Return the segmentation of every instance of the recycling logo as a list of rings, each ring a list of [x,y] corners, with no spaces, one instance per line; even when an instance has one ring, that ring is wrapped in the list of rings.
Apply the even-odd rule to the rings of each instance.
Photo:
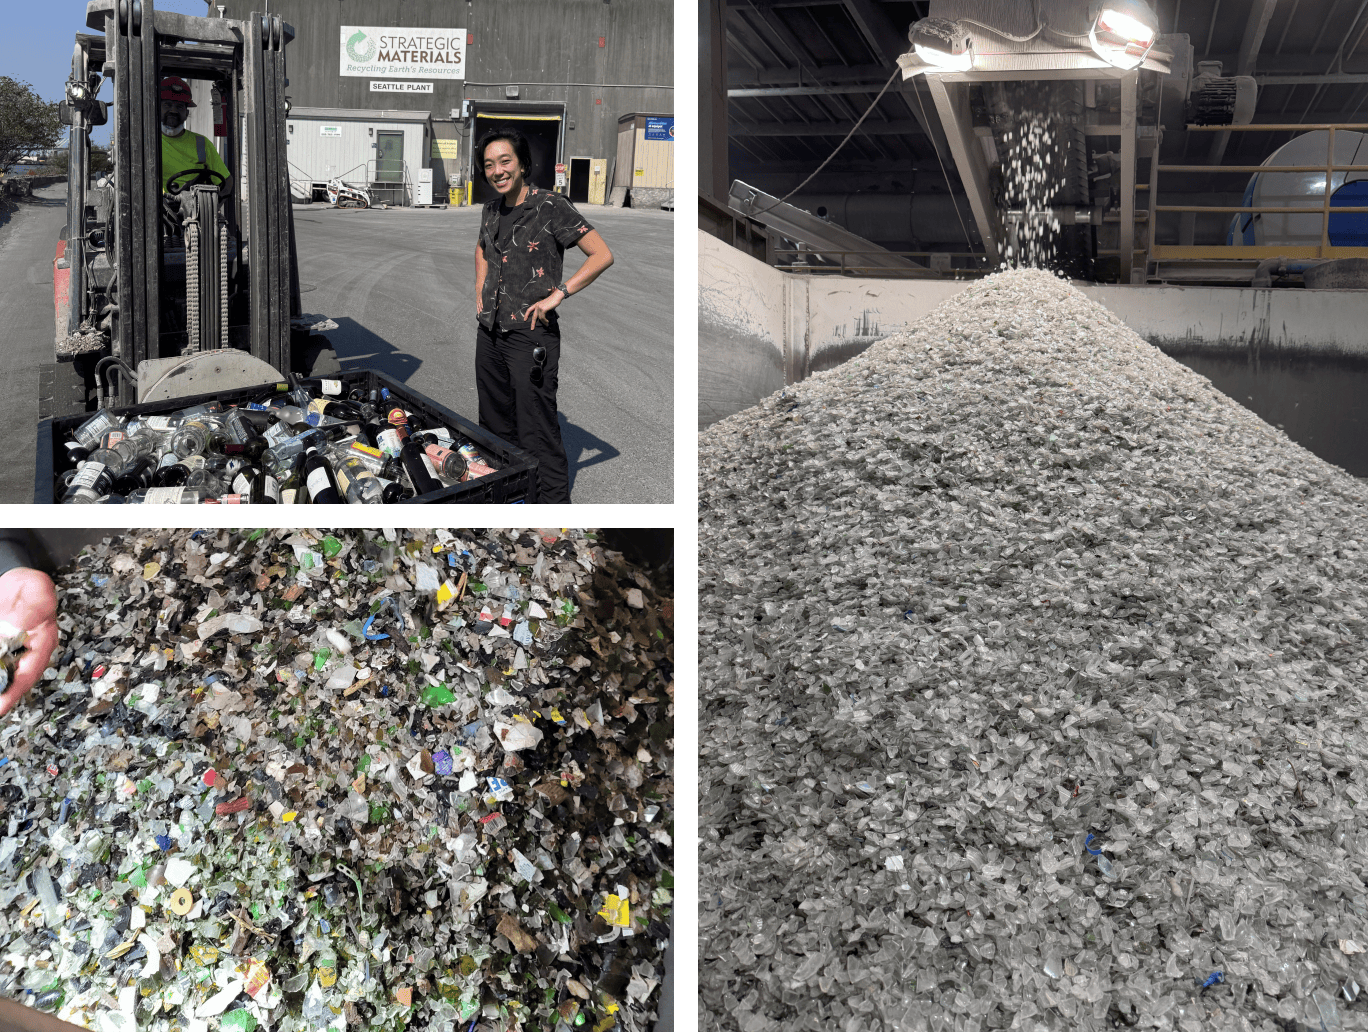
[[[363,63],[372,61],[376,54],[376,43],[362,31],[360,29],[347,40],[346,51],[351,60]]]

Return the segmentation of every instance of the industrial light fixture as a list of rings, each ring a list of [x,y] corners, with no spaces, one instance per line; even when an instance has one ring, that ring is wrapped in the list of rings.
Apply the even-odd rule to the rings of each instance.
[[[73,101],[78,102],[86,100],[89,95],[89,90],[87,84],[83,81],[69,81],[66,85],[66,93],[68,98]]]
[[[1157,36],[1158,23],[1154,12],[1144,0],[1104,0],[1096,9],[1097,12],[1088,36],[1091,47],[1103,60],[1116,67],[1128,70],[1139,66],[1145,59]]]
[[[960,23],[945,18],[922,18],[911,26],[909,37],[916,55],[929,66],[925,70],[928,74],[950,71],[969,71],[974,63],[972,39]]]

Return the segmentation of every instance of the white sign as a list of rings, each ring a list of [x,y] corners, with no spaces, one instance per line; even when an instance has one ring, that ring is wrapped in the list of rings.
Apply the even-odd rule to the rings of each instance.
[[[340,31],[340,75],[345,76],[383,77],[405,79],[423,78],[444,79],[464,79],[466,30],[462,28],[443,29],[359,26],[342,25]]]
[[[320,125],[320,135],[323,137],[342,137],[342,127],[339,125]]]
[[[424,93],[429,94],[434,93],[434,84],[429,82],[382,81],[371,81],[370,86],[370,92]]]

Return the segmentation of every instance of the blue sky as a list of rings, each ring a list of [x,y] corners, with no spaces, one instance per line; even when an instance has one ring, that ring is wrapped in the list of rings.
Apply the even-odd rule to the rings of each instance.
[[[3,0],[4,31],[0,33],[0,74],[28,83],[46,100],[61,100],[68,75],[75,33],[91,31],[85,27],[86,0],[46,0],[40,3],[29,0]],[[210,9],[203,0],[156,0],[156,8],[202,17]],[[107,142],[109,129],[105,128],[96,130],[93,138],[98,142]],[[100,96],[106,100],[111,99],[112,89],[107,84]]]

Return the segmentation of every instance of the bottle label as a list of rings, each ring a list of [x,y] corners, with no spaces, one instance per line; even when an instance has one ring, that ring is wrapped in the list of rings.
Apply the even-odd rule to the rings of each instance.
[[[322,415],[324,411],[324,407],[329,404],[328,400],[324,398],[310,400],[308,408],[310,412]]]
[[[239,494],[247,494],[250,489],[250,479],[244,474],[240,473],[233,479],[232,486],[233,491]]]
[[[142,420],[147,428],[160,431],[170,430],[172,427],[172,418],[168,416],[147,416]]]
[[[385,457],[383,451],[357,441],[351,444],[350,451],[377,461],[382,461]]]
[[[321,389],[324,394],[336,396],[342,394],[342,383],[340,380],[326,379],[321,381]]]
[[[184,495],[185,487],[148,488],[144,501],[148,504],[180,504]]]
[[[273,445],[281,442],[291,437],[290,427],[280,421],[270,426],[264,435],[265,439]]]
[[[437,437],[443,446],[448,447],[454,442],[454,436],[449,429],[443,426],[438,426],[422,431]]]
[[[180,460],[180,462],[192,471],[196,471],[204,469],[207,461],[203,455],[193,455]]]
[[[430,457],[425,452],[420,455],[423,463],[426,468],[428,473],[433,479],[437,479],[438,474],[434,465]]]
[[[340,492],[345,496],[350,486],[351,480],[345,469],[339,467],[336,471],[336,477]]]
[[[94,488],[98,480],[108,470],[105,464],[88,461],[83,464],[71,483],[71,488]]]
[[[249,498],[242,494],[234,494],[222,495],[218,500],[220,504],[249,504]]]
[[[118,430],[113,430],[102,435],[100,442],[101,447],[106,448],[112,448],[125,439],[127,435],[122,431]]]
[[[277,505],[282,502],[282,491],[278,480],[270,475],[263,475],[263,494],[267,497],[273,499]]]
[[[297,490],[293,488],[280,490],[280,504],[285,504],[290,505],[296,503]]]
[[[314,497],[331,487],[326,468],[320,467],[309,473],[306,483],[310,497]]]
[[[402,450],[402,439],[397,431],[393,429],[388,429],[381,432],[377,438],[380,451],[387,456],[396,457],[400,455]]]
[[[248,404],[246,408],[257,411],[269,411],[268,405],[253,402]]]
[[[397,427],[406,426],[408,421],[407,413],[400,407],[395,407],[388,412],[387,419],[390,423]]]
[[[108,411],[102,409],[76,430],[76,437],[79,442],[87,445],[95,442],[103,432],[119,425],[120,421],[111,415]]]

